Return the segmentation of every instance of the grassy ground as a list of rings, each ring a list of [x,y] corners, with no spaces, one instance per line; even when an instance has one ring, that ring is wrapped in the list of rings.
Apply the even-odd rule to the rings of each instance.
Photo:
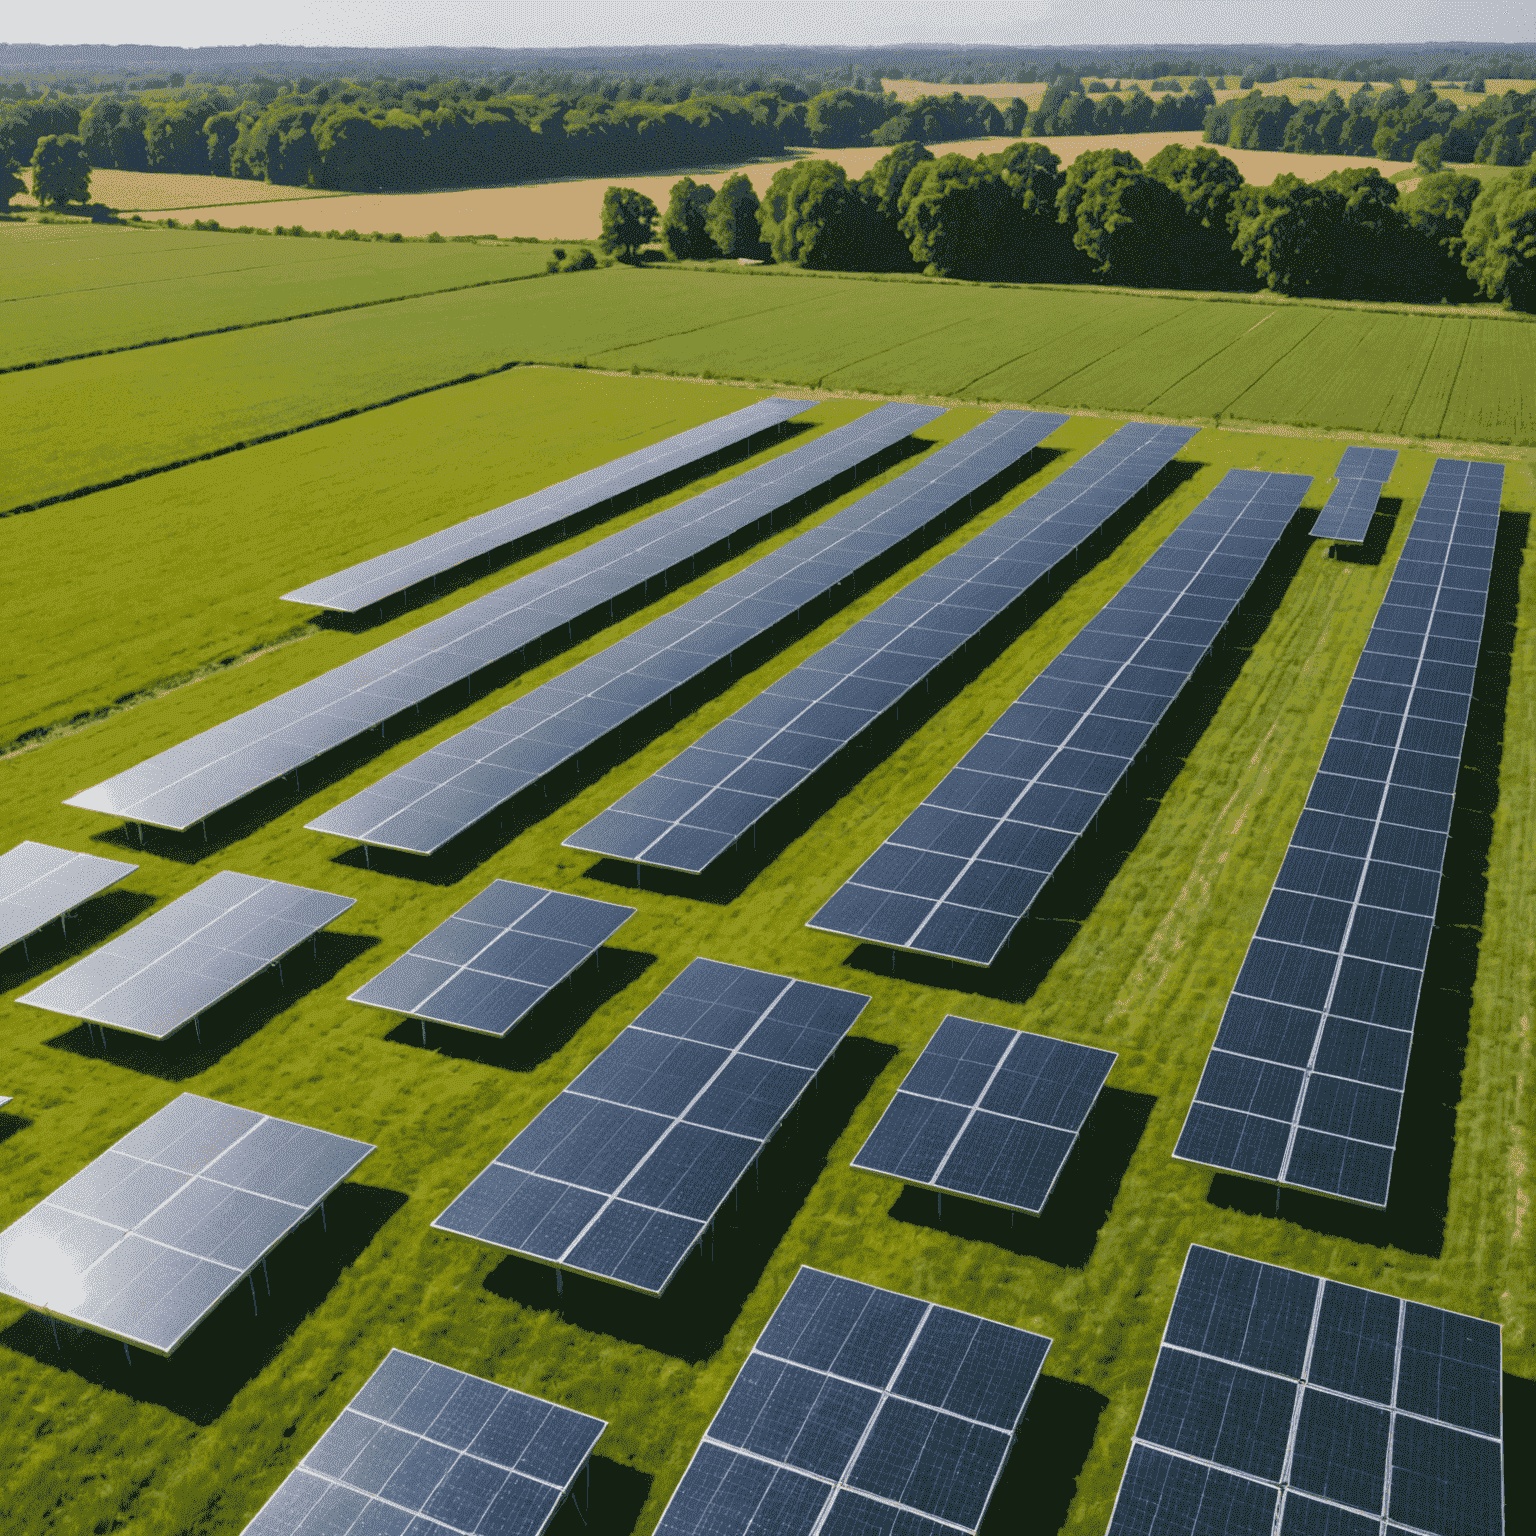
[[[187,1088],[378,1142],[379,1150],[331,1205],[328,1231],[301,1232],[272,1261],[272,1293],[237,1294],[169,1366],[77,1334],[57,1353],[46,1323],[0,1303],[0,1529],[28,1532],[236,1533],[392,1344],[607,1417],[589,1516],[605,1536],[648,1533],[747,1350],[799,1263],[808,1262],[1046,1332],[1056,1342],[987,1534],[1103,1531],[1187,1243],[1200,1241],[1502,1321],[1508,1410],[1529,1415],[1536,1367],[1529,1251],[1532,946],[1527,908],[1536,862],[1529,784],[1536,769],[1536,653],[1530,631],[1529,481],[1510,487],[1449,875],[1421,1018],[1393,1204],[1383,1218],[1289,1195],[1257,1210],[1242,1189],[1169,1157],[1220,1012],[1432,463],[1427,452],[1402,455],[1367,563],[1335,560],[1298,533],[1151,749],[1135,785],[990,978],[944,966],[898,973],[803,921],[1223,474],[1240,465],[1328,474],[1337,443],[1212,429],[1190,443],[1188,478],[920,726],[882,751],[739,888],[688,895],[611,884],[559,841],[711,724],[1103,438],[1113,424],[1084,418],[1055,436],[1063,455],[971,523],[595,781],[574,782],[547,814],[482,847],[473,867],[369,870],[302,822],[374,777],[719,579],[710,574],[451,717],[267,811],[210,849],[166,843],[131,853],[113,825],[60,806],[61,796],[298,682],[378,638],[327,631],[0,763],[7,842],[23,836],[135,858],[141,869],[1,983],[0,1089],[17,1097],[0,1121],[0,1223],[11,1220],[173,1094]],[[765,1162],[762,1179],[661,1306],[573,1281],[558,1298],[548,1271],[431,1231],[428,1223],[483,1164],[697,953],[871,993],[856,1036]],[[1046,1217],[1011,1223],[950,1200],[943,1210],[847,1163],[946,1010],[1058,1034],[1119,1052],[1106,1093]],[[359,898],[302,974],[254,986],[205,1028],[202,1048],[91,1050],[81,1029],[12,1001],[35,980],[222,867],[275,876]],[[346,995],[495,875],[621,900],[638,907],[591,984],[524,1026],[506,1049],[476,1050],[346,1002]],[[544,449],[565,471],[609,456],[601,424],[659,406],[645,380],[540,374],[576,392],[548,416]],[[483,417],[445,415],[414,438],[422,484],[485,433]],[[231,637],[261,633],[261,605],[234,591],[250,574],[236,562],[209,566],[198,602],[224,603]],[[332,429],[313,434],[315,477],[355,462],[356,445]],[[203,481],[207,520],[245,518],[243,484]],[[1510,1428],[1512,1497],[1529,1500],[1528,1416]],[[159,503],[122,503],[121,539],[158,537]],[[114,661],[100,644],[77,662],[108,687]],[[36,582],[64,602],[71,572],[60,562]],[[928,430],[936,442],[977,418],[966,408]],[[828,424],[862,407],[818,406]],[[719,395],[699,388],[701,420]]]

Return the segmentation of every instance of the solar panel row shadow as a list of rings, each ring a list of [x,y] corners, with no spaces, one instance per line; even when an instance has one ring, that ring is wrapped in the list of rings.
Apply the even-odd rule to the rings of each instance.
[[[907,819],[813,917],[807,926],[881,944],[981,965],[991,964],[1046,882],[1120,782],[1150,734],[1206,654],[1284,532],[1310,482],[1306,476],[1232,470],[1058,656]]]
[[[1174,1155],[1180,1158],[1381,1207],[1387,1200],[1414,1023],[1431,935],[1480,641],[1498,519],[1503,466],[1443,460],[1437,463],[1344,700],[1306,803],[1234,987]]]
[[[634,908],[498,879],[352,995],[351,1000],[485,1034],[504,1037],[531,1009],[592,956],[634,913]]]
[[[606,1421],[393,1348],[378,1368],[246,1528],[243,1536],[541,1536],[607,1427]]]
[[[758,696],[564,841],[567,847],[698,875],[729,850],[828,761],[910,696],[922,692],[938,669],[1037,584],[1066,563],[1106,522],[1149,483],[1194,435],[1193,429],[1132,423],[1122,428],[1005,517],[991,525]]]
[[[865,995],[697,958],[517,1136],[432,1225],[438,1228],[651,1294],[660,1295],[716,1213],[869,1002]]]
[[[803,1266],[754,1345],[660,1518],[657,1536],[744,1536],[748,1533],[931,1536],[978,1530],[1052,1342],[1042,1335]]]
[[[440,693],[587,620],[612,612],[616,603],[660,594],[673,574],[786,509],[843,475],[853,472],[941,413],[937,408],[891,403],[680,504],[668,508],[445,614],[312,680],[67,799],[69,805],[181,831]]]
[[[0,951],[24,939],[132,873],[139,866],[94,855],[77,853],[25,840],[0,857]]]
[[[44,1313],[168,1357],[228,1294],[374,1150],[373,1145],[184,1092],[107,1150],[0,1234],[0,1291]]]
[[[352,898],[225,870],[18,999],[33,1006],[155,1039],[166,1039],[232,991],[281,959],[356,903]]]
[[[1501,1329],[1493,1323],[1195,1245],[1189,1250],[1109,1526],[1110,1536],[1502,1536]]]
[[[906,473],[694,599],[440,744],[308,824],[311,829],[422,854],[434,853],[454,837],[700,678],[939,521],[1017,463],[1067,417],[1006,410],[931,454]]]
[[[922,1186],[1033,1214],[1042,1211],[1117,1056],[1112,1052],[951,1015],[944,1019],[853,1161],[853,1166]]]
[[[1312,537],[1359,543],[1365,541],[1384,484],[1391,474],[1398,455],[1396,450],[1352,446],[1345,451],[1336,474],[1337,485],[1309,531]]]
[[[659,480],[778,427],[809,408],[812,402],[770,398],[642,449],[284,594],[285,600],[352,614],[471,560],[623,499],[638,499]]]

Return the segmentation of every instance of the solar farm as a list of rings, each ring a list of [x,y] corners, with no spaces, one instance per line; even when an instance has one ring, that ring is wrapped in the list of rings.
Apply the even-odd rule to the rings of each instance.
[[[522,367],[85,495],[0,519],[20,559],[48,525],[71,557],[36,573],[26,612],[71,614],[126,561],[122,605],[18,637],[0,860],[0,1530],[380,1536],[957,1536],[1366,1536],[1504,1536],[1536,1525],[1536,1375],[1530,1225],[1536,653],[1530,643],[1532,467],[1527,450],[1227,426],[1037,398],[996,403]],[[203,520],[206,560],[172,546]]]

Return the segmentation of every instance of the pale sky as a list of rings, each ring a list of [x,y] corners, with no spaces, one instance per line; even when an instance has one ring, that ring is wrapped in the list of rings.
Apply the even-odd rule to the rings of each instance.
[[[986,42],[1018,45],[1259,43],[1370,44],[1460,41],[1521,44],[1536,42],[1536,4],[1529,0],[1138,0],[885,0],[843,0],[576,0],[435,0],[429,4],[403,4],[398,0],[268,0],[256,7],[212,7],[203,0],[76,0],[72,4],[13,11],[4,40],[17,43],[141,43],[190,47],[265,43],[378,47],[431,45],[548,48],[606,45],[709,43],[859,45]]]

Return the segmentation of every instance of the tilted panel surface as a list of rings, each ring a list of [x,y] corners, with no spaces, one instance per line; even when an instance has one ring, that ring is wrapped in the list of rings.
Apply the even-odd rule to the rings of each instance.
[[[370,1144],[184,1092],[125,1136],[0,1234],[0,1291],[39,1311],[169,1356],[211,1311],[375,1149]]]
[[[653,1294],[661,1294],[724,1201],[867,1005],[868,996],[697,958],[529,1124],[433,1223],[435,1227]]]
[[[1120,429],[1009,514],[983,531],[769,688],[564,841],[566,846],[654,866],[701,874],[830,759],[909,696],[921,692],[938,669],[1044,578],[1067,562],[1095,532],[1151,481],[1193,437],[1193,429],[1133,423]]]
[[[1180,1158],[1378,1206],[1387,1201],[1415,1018],[1432,931],[1477,660],[1498,521],[1503,466],[1441,459],[1436,465],[1363,651],[1278,875],[1236,981],[1175,1153]]]
[[[1382,487],[1391,474],[1398,456],[1397,451],[1353,446],[1346,450],[1336,472],[1337,485],[1320,512],[1310,531],[1311,536],[1358,543],[1365,540],[1379,500]]]
[[[0,857],[0,951],[21,940],[127,876],[139,867],[134,864],[66,850],[31,841],[23,841]]]
[[[809,921],[812,928],[979,965],[991,964],[1046,882],[1125,775],[1144,743],[1214,642],[1283,534],[1311,481],[1305,476],[1237,470],[1229,473],[882,845]]]
[[[637,594],[641,596],[698,558],[885,451],[942,412],[936,408],[890,404],[682,503],[677,504],[541,568],[68,799],[68,804],[180,831],[458,683]]]
[[[459,733],[309,823],[309,828],[427,855],[648,710],[661,703],[935,523],[1034,449],[1065,416],[1000,411],[888,484],[698,597]]]

